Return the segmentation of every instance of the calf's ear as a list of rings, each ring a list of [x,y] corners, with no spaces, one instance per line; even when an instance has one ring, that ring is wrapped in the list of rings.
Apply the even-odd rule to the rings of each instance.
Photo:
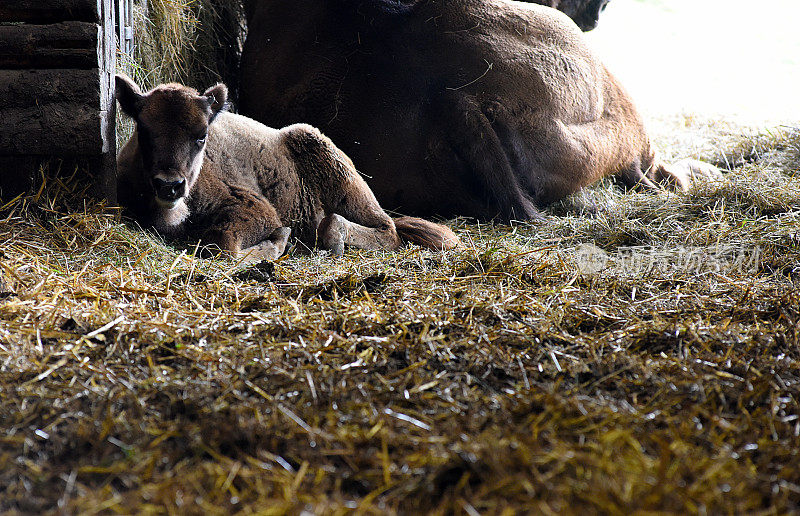
[[[206,90],[202,95],[206,98],[212,114],[209,123],[213,121],[219,113],[225,111],[228,107],[227,101],[228,97],[228,87],[221,83]]]
[[[141,108],[141,104],[144,97],[140,88],[134,81],[124,74],[119,74],[115,76],[115,96],[123,111],[129,116],[135,119],[137,118]]]

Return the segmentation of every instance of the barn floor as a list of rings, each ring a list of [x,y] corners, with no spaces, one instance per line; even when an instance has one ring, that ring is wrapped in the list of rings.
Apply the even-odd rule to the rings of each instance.
[[[452,222],[471,248],[440,255],[409,247],[395,254],[349,251],[342,259],[294,253],[272,265],[244,268],[225,260],[201,260],[120,223],[117,217],[46,173],[40,193],[5,203],[0,214],[0,420],[0,512],[133,513],[413,513],[495,514],[672,511],[683,513],[787,513],[800,508],[800,131],[784,128],[746,136],[735,126],[683,117],[656,131],[659,146],[736,167],[723,184],[702,186],[689,195],[625,193],[603,184],[582,196],[600,207],[599,215],[582,214],[579,201],[554,208],[547,224],[509,227]]]

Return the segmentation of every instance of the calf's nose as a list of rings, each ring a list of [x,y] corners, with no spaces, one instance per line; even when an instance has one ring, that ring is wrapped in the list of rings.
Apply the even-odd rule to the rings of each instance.
[[[176,201],[185,195],[186,185],[186,181],[183,179],[173,181],[161,179],[157,177],[153,179],[153,185],[158,198],[168,201]]]

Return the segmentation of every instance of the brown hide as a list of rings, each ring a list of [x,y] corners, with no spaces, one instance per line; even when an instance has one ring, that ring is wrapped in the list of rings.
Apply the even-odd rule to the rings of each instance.
[[[643,178],[642,171],[653,171],[653,153],[638,113],[626,92],[585,44],[581,31],[562,13],[539,5],[499,0],[419,0],[411,2],[338,0],[266,0],[254,7],[242,58],[240,112],[274,127],[302,121],[318,126],[352,157],[383,206],[416,215],[464,215],[487,219],[537,219],[537,207],[547,205],[604,176],[618,173],[635,183]]]

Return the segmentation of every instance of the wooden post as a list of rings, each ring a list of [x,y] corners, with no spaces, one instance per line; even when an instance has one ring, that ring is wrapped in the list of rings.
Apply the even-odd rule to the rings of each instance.
[[[116,107],[114,94],[115,84],[114,78],[116,71],[116,50],[114,5],[112,0],[96,0],[100,21],[100,30],[101,36],[98,41],[98,54],[100,86],[100,130],[102,138],[101,156],[98,163],[102,184],[102,194],[113,204],[117,203],[116,180]]]

